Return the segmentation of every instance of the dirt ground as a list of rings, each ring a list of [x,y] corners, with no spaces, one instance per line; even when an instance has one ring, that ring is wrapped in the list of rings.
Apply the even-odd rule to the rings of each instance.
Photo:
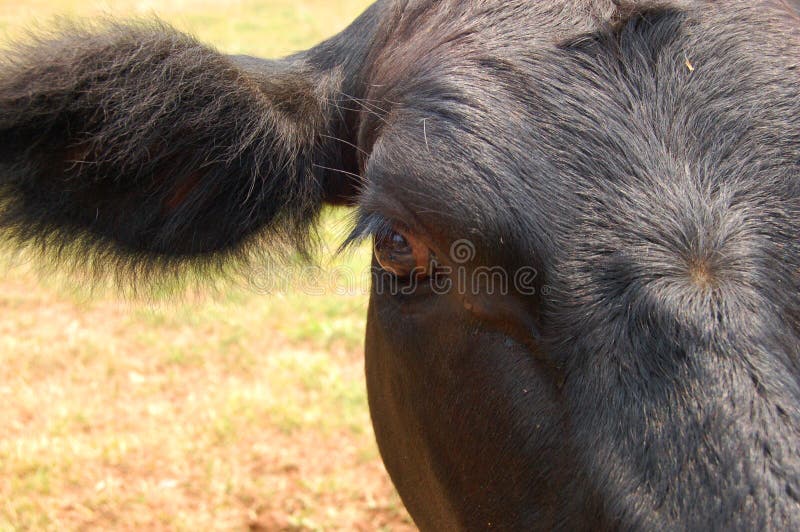
[[[275,305],[287,305],[302,316],[304,298],[264,303],[271,298],[248,293],[222,302],[215,298],[152,306],[106,298],[90,299],[38,282],[33,275],[13,271],[0,278],[0,436],[0,530],[128,530],[414,530],[378,457],[366,409],[362,350],[336,338],[325,347],[295,334],[269,319]]]

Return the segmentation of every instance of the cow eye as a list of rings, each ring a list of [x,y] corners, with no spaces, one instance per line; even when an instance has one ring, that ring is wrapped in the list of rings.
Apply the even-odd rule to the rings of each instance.
[[[430,276],[434,265],[434,256],[429,248],[409,231],[395,226],[393,229],[375,238],[374,249],[376,260],[383,269],[402,279],[417,278],[422,278]]]

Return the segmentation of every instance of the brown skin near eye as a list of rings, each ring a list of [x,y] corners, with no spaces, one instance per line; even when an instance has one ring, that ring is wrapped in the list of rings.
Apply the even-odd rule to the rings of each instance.
[[[388,234],[376,239],[374,246],[375,256],[380,266],[385,270],[402,279],[406,279],[414,276],[424,278],[431,274],[432,255],[430,249],[410,232],[396,228]]]

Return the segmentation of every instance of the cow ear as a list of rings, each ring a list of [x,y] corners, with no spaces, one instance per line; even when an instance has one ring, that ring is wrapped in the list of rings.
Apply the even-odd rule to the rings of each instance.
[[[212,262],[241,253],[247,247],[279,249],[288,243],[304,251],[312,226],[324,202],[341,202],[354,187],[326,184],[325,177],[337,172],[350,175],[341,165],[342,155],[327,140],[341,134],[340,115],[332,104],[343,77],[313,66],[303,54],[275,62],[223,55],[161,23],[109,25],[98,31],[72,27],[12,50],[0,59],[0,235],[18,245],[33,244],[71,262],[157,271],[162,267],[196,261]]]

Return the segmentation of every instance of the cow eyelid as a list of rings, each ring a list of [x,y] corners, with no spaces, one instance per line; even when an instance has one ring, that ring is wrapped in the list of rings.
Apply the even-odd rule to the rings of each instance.
[[[355,218],[355,223],[352,230],[339,248],[338,253],[343,253],[357,246],[366,240],[372,238],[379,239],[388,235],[394,231],[397,224],[393,221],[378,213],[372,212],[357,211]]]

